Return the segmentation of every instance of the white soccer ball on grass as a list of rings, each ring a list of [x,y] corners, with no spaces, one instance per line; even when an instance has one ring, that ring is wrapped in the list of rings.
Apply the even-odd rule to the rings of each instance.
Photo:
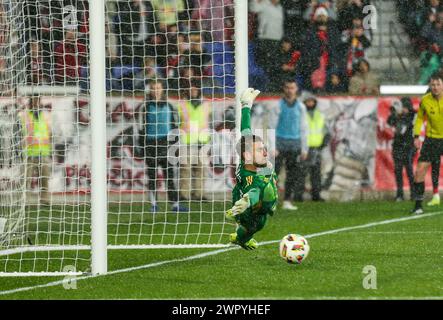
[[[305,260],[309,253],[310,247],[307,241],[303,236],[296,234],[288,234],[280,241],[280,245],[279,249],[280,255],[284,260],[291,264],[301,264]]]

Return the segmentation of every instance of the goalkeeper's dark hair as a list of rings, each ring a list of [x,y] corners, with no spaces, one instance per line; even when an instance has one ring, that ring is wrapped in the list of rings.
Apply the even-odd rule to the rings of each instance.
[[[236,146],[236,150],[240,157],[243,162],[244,160],[244,153],[248,151],[248,152],[252,152],[253,150],[253,146],[255,142],[261,142],[263,141],[261,137],[257,135],[251,134],[249,135],[243,135],[240,140],[237,144]]]

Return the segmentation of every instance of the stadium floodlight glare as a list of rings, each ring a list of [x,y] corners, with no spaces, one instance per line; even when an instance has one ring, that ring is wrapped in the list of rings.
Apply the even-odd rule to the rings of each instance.
[[[2,64],[0,104],[0,276],[40,276],[90,274],[98,275],[108,273],[107,252],[111,249],[204,248],[226,247],[234,225],[225,220],[224,213],[230,204],[236,157],[234,147],[236,120],[232,114],[239,114],[240,107],[237,93],[248,87],[247,1],[220,0],[198,9],[177,7],[171,16],[163,6],[167,3],[157,2],[160,7],[128,0],[92,0],[64,6],[62,2],[5,0],[0,5],[2,23],[9,26],[1,30],[0,60]],[[203,104],[209,108],[208,129],[210,142],[198,149],[205,160],[194,164],[202,176],[184,176],[181,163],[168,162],[167,168],[156,167],[158,156],[146,149],[146,104],[151,100],[149,79],[162,80],[164,91],[163,100],[169,101],[174,114],[184,120],[183,105],[190,101],[190,86],[201,88]],[[174,204],[168,195],[168,168],[175,174],[172,180],[184,209],[174,213]],[[189,149],[181,130],[175,144],[181,152]],[[156,194],[149,190],[148,174],[154,174]],[[192,181],[206,179],[200,189]],[[188,194],[183,183],[187,178],[190,182]],[[51,152],[45,156],[43,149]],[[183,122],[177,122],[180,129]]]

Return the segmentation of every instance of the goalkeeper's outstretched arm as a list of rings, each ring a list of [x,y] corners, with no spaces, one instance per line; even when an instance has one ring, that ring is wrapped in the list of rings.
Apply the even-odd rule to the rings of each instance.
[[[252,105],[255,99],[260,93],[260,91],[252,88],[247,88],[249,89],[244,90],[241,96],[240,100],[242,108],[241,113],[241,135],[243,136],[252,134],[251,123],[251,111]]]
[[[254,101],[260,92],[261,91],[250,88],[244,90],[241,96],[240,102],[242,107],[241,118],[241,135],[244,136],[248,135],[252,135],[251,120],[251,108]],[[227,217],[232,217],[242,213],[251,206],[253,206],[259,201],[260,195],[259,189],[252,188],[246,192],[241,199],[237,201],[231,209],[227,211]]]

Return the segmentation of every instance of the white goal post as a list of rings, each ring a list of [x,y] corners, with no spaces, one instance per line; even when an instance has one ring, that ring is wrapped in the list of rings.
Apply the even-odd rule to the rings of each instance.
[[[197,7],[192,0],[175,0],[176,7],[168,7],[164,1],[112,0],[62,0],[57,2],[46,0],[2,0],[0,6],[0,135],[0,276],[57,276],[87,274],[100,275],[108,272],[108,249],[215,248],[228,246],[228,234],[235,229],[234,224],[225,220],[224,213],[230,204],[236,158],[234,146],[239,129],[241,107],[238,93],[248,87],[248,14],[247,1],[239,0],[206,1],[204,7]],[[172,142],[167,141],[168,155],[162,155],[163,130],[176,133],[174,141],[180,153],[175,162],[170,153]],[[162,86],[163,95],[158,100],[155,96],[158,84]],[[206,111],[199,114],[186,113],[198,107]],[[193,160],[193,147],[203,159]],[[193,137],[195,121],[202,121],[197,123],[197,137]],[[157,121],[154,130],[150,121]]]

